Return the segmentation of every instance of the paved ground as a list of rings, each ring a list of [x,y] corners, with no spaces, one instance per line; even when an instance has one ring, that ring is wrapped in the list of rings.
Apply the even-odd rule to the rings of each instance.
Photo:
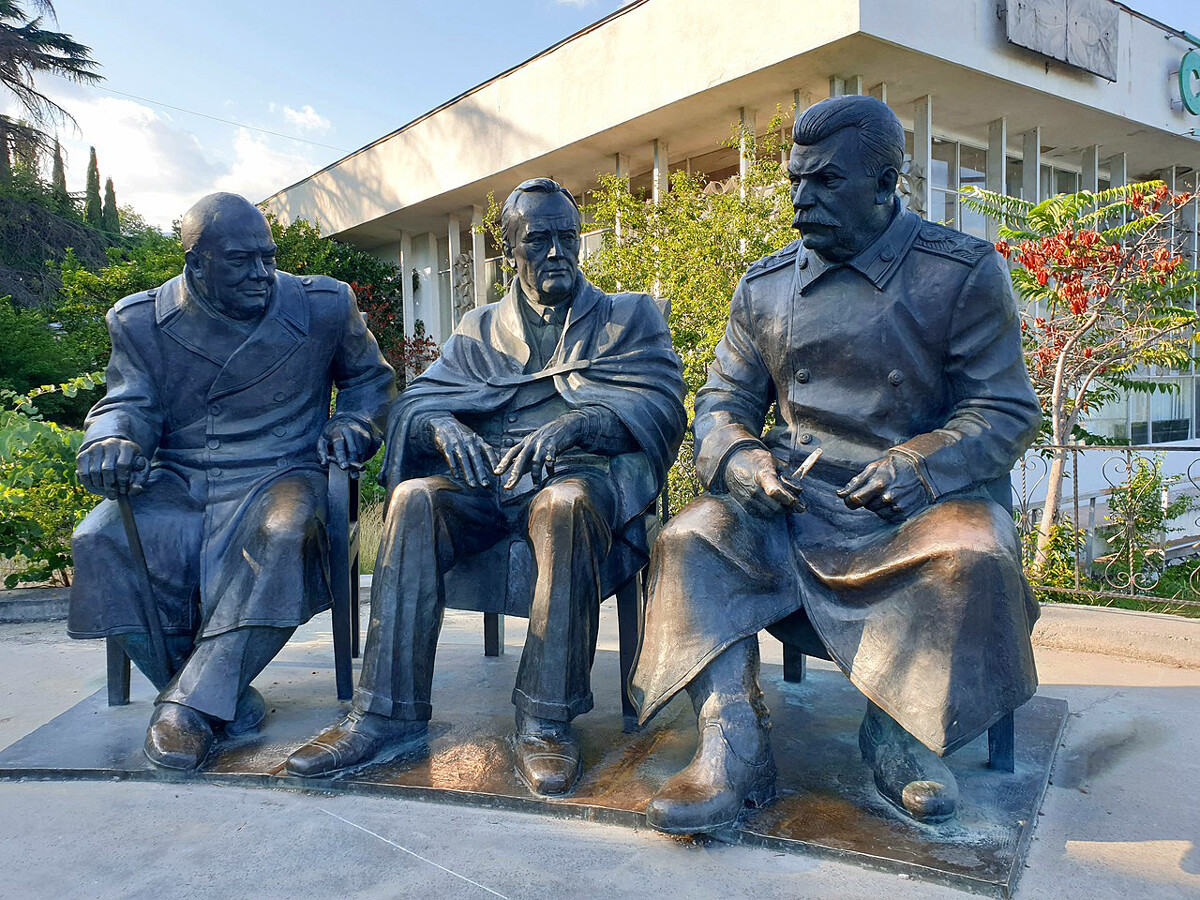
[[[733,898],[961,898],[962,893],[843,864],[748,848],[679,842],[645,830],[539,818],[533,815],[382,799],[219,787],[151,784],[26,782],[0,784],[0,898],[120,897],[297,898],[360,897],[514,898],[580,897]],[[1038,647],[1043,693],[1068,699],[1073,711],[1018,893],[1020,900],[1200,898],[1200,670]],[[10,744],[103,685],[104,654],[100,642],[68,642],[59,623],[0,626],[0,747]],[[479,615],[449,613],[443,641],[481,643]],[[606,604],[601,647],[615,649],[615,618]],[[327,616],[297,639],[328,641]],[[524,637],[519,621],[509,620],[508,644],[516,651]],[[763,638],[766,661],[780,662],[778,644]]]

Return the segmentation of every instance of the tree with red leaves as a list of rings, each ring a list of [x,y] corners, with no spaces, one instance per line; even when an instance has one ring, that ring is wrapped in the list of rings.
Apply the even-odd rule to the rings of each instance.
[[[1021,313],[1026,362],[1042,407],[1051,448],[1047,487],[1032,574],[1038,574],[1046,565],[1060,505],[1069,443],[1088,436],[1083,424],[1089,411],[1126,391],[1147,385],[1130,380],[1138,368],[1186,369],[1196,338],[1196,304],[1200,275],[1188,266],[1180,250],[1186,230],[1180,226],[1184,209],[1196,200],[1191,193],[1174,193],[1162,182],[1144,182],[1101,191],[1057,195],[1037,204],[971,187],[963,191],[964,202],[1000,223],[997,250],[1014,264],[1013,286],[1025,305]]]

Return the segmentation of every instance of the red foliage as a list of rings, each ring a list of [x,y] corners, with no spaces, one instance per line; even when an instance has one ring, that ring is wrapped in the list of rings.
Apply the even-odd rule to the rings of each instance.
[[[360,310],[366,314],[369,327],[376,338],[385,357],[405,382],[421,372],[438,357],[439,351],[436,342],[420,329],[410,337],[404,334],[402,317],[394,299],[377,297],[373,284],[350,283],[357,297]]]

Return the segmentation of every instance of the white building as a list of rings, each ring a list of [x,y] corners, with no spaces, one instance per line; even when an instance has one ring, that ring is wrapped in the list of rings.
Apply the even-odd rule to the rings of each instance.
[[[437,342],[446,339],[464,305],[487,302],[498,250],[478,232],[489,191],[501,200],[522,179],[549,174],[583,197],[603,171],[623,173],[653,194],[666,189],[667,172],[682,167],[720,179],[738,172],[738,151],[724,146],[736,124],[764,127],[778,108],[786,114],[835,93],[871,93],[885,100],[905,123],[914,167],[924,175],[911,202],[928,217],[983,236],[986,224],[958,203],[958,189],[970,183],[1028,198],[1157,177],[1179,190],[1195,190],[1200,157],[1200,52],[1187,56],[1198,40],[1109,0],[995,0],[636,0],[614,14],[267,199],[268,208],[286,221],[305,217],[325,233],[399,263],[405,271],[404,319],[408,330],[419,319]],[[1155,443],[1199,438],[1197,372],[1178,376],[1179,392],[1135,397],[1092,424],[1111,436]],[[1196,264],[1197,203],[1190,206],[1188,251]]]

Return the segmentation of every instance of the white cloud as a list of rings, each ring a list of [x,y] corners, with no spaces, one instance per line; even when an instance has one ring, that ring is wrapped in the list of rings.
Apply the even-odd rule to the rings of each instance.
[[[150,224],[166,229],[204,194],[227,189],[257,201],[317,170],[326,160],[321,152],[242,128],[203,123],[194,131],[171,114],[134,100],[106,96],[73,85],[56,98],[75,116],[80,129],[62,128],[60,136],[66,154],[68,188],[74,192],[84,190],[89,146],[96,146],[101,179],[112,177],[119,203],[132,205]],[[309,106],[304,108],[319,118]]]
[[[298,110],[286,105],[279,108],[285,120],[290,124],[302,131],[326,132],[332,127],[329,119],[321,115],[310,105],[306,104]],[[276,109],[276,105],[272,103],[270,107],[273,113]]]

